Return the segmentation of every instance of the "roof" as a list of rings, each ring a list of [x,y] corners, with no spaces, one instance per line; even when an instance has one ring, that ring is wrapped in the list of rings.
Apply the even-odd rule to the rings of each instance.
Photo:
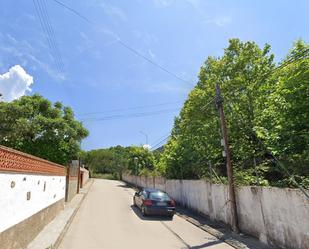
[[[165,192],[163,191],[158,189],[152,188],[143,188],[143,190],[145,190],[147,192]]]

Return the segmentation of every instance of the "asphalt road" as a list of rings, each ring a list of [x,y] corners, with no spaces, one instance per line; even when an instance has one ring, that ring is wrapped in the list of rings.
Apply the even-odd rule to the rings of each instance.
[[[132,206],[132,199],[134,190],[125,186],[125,184],[119,181],[101,180],[95,180],[89,192],[72,222],[58,249],[138,249],[143,248],[152,249],[156,248],[169,249],[191,248],[192,249],[210,248],[223,249],[234,248],[216,239],[216,238],[181,218],[175,215],[173,221],[163,217],[142,217],[140,211]]]

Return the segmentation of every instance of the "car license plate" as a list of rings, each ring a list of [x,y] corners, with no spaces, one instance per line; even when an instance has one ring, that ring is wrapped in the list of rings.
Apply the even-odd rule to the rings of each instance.
[[[166,206],[166,203],[164,202],[157,202],[157,205],[160,206]]]

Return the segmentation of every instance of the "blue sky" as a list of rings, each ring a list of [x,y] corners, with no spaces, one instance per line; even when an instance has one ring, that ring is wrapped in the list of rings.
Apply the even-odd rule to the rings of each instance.
[[[88,23],[51,0],[35,0],[40,3],[45,2],[60,56],[51,50],[39,22],[33,1],[21,1],[1,0],[0,6],[0,90],[18,97],[23,94],[39,93],[52,101],[60,101],[73,108],[78,119],[83,121],[91,136],[83,141],[82,146],[86,150],[117,145],[139,145],[145,142],[145,137],[140,131],[148,134],[149,143],[153,145],[170,133],[174,118],[188,94],[192,86],[170,75],[147,62],[119,44],[119,38],[145,56],[190,82],[196,83],[199,69],[208,55],[219,56],[227,45],[229,38],[239,38],[244,41],[253,40],[260,44],[269,43],[277,60],[282,59],[296,39],[301,38],[307,42],[309,37],[309,1],[278,1],[244,1],[176,0],[125,0],[114,1],[108,0],[60,0],[91,20],[93,24]],[[25,85],[24,91],[15,92],[17,87],[2,90],[9,84],[18,86]],[[150,116],[125,118],[123,116],[138,113],[146,114]],[[57,70],[57,62],[62,57],[63,71]],[[121,118],[113,117],[120,114]]]

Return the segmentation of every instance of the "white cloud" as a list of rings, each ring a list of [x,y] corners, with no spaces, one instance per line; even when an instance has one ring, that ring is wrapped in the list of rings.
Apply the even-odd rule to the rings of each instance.
[[[151,145],[147,144],[144,144],[142,147],[146,150],[150,150],[152,148]]]
[[[227,16],[222,16],[224,17],[217,17],[210,19],[206,20],[206,23],[214,24],[220,27],[226,26],[226,25],[230,24],[232,20],[231,17]]]
[[[201,1],[199,0],[186,0],[186,2],[190,4],[195,10],[200,10],[201,6]]]
[[[104,2],[99,5],[103,8],[105,14],[106,14],[112,17],[115,17],[123,21],[127,21],[127,17],[125,13],[119,8],[113,5],[112,5]]]
[[[153,53],[151,49],[148,49],[148,54],[149,54],[151,58],[155,58],[155,54]]]
[[[30,87],[33,83],[33,77],[26,72],[20,65],[15,65],[9,69],[9,71],[3,74],[0,74],[0,92],[3,96],[2,97],[4,100],[9,102],[13,100],[17,99],[24,95],[32,89]]]
[[[24,40],[23,41],[19,41],[9,34],[4,35],[0,31],[0,44],[8,44],[6,45],[0,45],[0,55],[4,58],[11,58],[8,62],[2,64],[7,65],[10,61],[18,61],[19,64],[23,66],[31,67],[32,70],[36,70],[39,68],[43,69],[50,77],[58,81],[60,80],[64,81],[66,78],[63,72],[60,72],[50,65],[50,61],[55,65],[55,58],[48,53],[44,53],[44,60],[37,57],[41,52],[43,50],[48,50],[44,43],[37,40],[35,46]],[[3,69],[3,65],[0,69],[4,70]],[[42,49],[38,49],[39,46]]]
[[[159,6],[160,7],[167,7],[173,4],[174,0],[154,0],[155,5]]]

